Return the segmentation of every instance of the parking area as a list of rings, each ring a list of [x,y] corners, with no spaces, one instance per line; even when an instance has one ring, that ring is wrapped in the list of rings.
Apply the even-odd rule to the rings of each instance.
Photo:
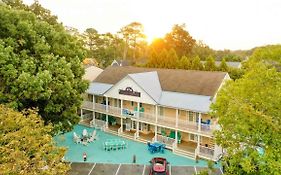
[[[148,175],[149,173],[150,167],[149,165],[131,164],[114,164],[92,163],[73,163],[75,162],[71,163],[71,169],[69,172],[70,175]],[[192,166],[170,166],[169,169],[170,175],[194,175],[207,168]],[[221,169],[215,169],[215,175],[219,175],[223,174]]]

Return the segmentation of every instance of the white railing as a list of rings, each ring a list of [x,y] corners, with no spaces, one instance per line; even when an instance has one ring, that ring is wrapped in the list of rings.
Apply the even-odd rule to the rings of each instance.
[[[195,122],[191,122],[187,120],[185,120],[179,119],[178,122],[178,128],[184,129],[186,130],[190,130],[197,131],[198,129],[198,124]]]
[[[106,112],[106,105],[97,103],[95,103],[95,109],[101,111]]]
[[[172,144],[172,147],[173,153],[177,147],[177,144],[175,140]]]
[[[102,120],[94,119],[90,122],[90,126],[92,126],[98,129],[105,130],[106,126],[106,122]]]
[[[93,102],[87,101],[83,101],[82,106],[82,108],[93,109]]]
[[[93,115],[90,113],[82,115],[82,120],[85,120],[93,118]]]
[[[174,127],[175,127],[176,121],[175,123],[175,118],[164,116],[159,115],[157,119],[157,123],[159,124],[168,125]]]
[[[155,122],[156,119],[155,114],[146,113],[142,112],[139,112],[139,119],[142,120],[148,121],[151,122]]]
[[[160,135],[157,135],[157,141],[160,142],[161,142],[167,145],[167,146],[171,146],[172,148],[174,141],[175,143],[175,139],[168,137]]]
[[[202,146],[199,146],[199,155],[212,159],[214,158],[214,149]]]
[[[108,106],[108,112],[114,114],[120,115],[121,111],[121,108],[116,107],[112,106]]]
[[[134,134],[134,139],[136,140],[138,137],[138,135],[136,131]]]
[[[118,132],[117,130],[118,135],[121,135],[122,131],[122,127],[118,128]]]
[[[215,124],[217,125],[213,124],[201,124],[201,131],[206,132],[210,132],[218,129],[219,127],[219,125]]]
[[[136,118],[137,116],[137,112],[129,110],[130,109],[123,108],[122,111],[122,115],[128,117],[132,117]]]

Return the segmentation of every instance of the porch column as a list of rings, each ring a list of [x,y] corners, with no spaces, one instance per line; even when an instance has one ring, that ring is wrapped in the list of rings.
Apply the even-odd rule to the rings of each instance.
[[[93,118],[91,119],[94,120],[95,120],[95,113],[96,112],[92,111]]]
[[[80,119],[84,118],[83,117],[83,109],[80,109]]]
[[[139,120],[139,114],[140,104],[141,103],[137,102],[137,117]],[[137,137],[139,137],[139,121],[137,121],[137,129],[136,127],[137,131]]]
[[[158,107],[159,106],[155,105],[155,124],[156,122],[155,127],[155,136],[154,137],[156,142],[157,140],[157,121],[158,111]]]
[[[95,109],[95,95],[93,93],[93,109]]]
[[[121,134],[123,131],[123,118],[119,118],[121,119]]]
[[[197,135],[197,139],[198,137],[197,142],[197,152],[198,150],[197,154],[199,154],[200,150],[200,144],[201,136],[199,135]]]
[[[108,97],[106,97],[106,112],[108,112]]]
[[[178,113],[179,113],[177,108],[176,111],[176,129],[178,126]]]
[[[121,110],[120,114],[122,117],[123,111],[123,99],[121,99],[121,106],[120,104]]]
[[[177,149],[178,141],[178,133],[177,135],[178,130],[175,130],[175,146]]]
[[[177,131],[178,133],[177,129],[175,131],[175,143],[176,141],[175,147],[177,147],[178,141],[178,135]],[[176,110],[176,129],[177,127],[178,129],[178,113],[179,113],[177,108]]]
[[[201,113],[199,113],[199,117],[198,121],[199,119],[198,123],[199,127],[198,125],[198,131],[201,131]]]

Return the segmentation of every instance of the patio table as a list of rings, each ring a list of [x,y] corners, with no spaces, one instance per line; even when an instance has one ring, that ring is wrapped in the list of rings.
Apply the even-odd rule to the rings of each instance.
[[[123,148],[121,149],[125,148],[125,143],[126,145],[125,141],[117,139],[115,139],[109,140],[109,139],[103,144],[105,145],[105,149],[107,150],[118,149]]]

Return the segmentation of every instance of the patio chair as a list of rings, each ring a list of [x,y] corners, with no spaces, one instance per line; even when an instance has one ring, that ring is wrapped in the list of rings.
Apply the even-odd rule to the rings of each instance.
[[[86,129],[84,129],[82,133],[83,138],[84,137],[88,137],[88,133]]]
[[[77,145],[77,143],[81,143],[81,139],[74,131],[73,134],[73,140]]]

